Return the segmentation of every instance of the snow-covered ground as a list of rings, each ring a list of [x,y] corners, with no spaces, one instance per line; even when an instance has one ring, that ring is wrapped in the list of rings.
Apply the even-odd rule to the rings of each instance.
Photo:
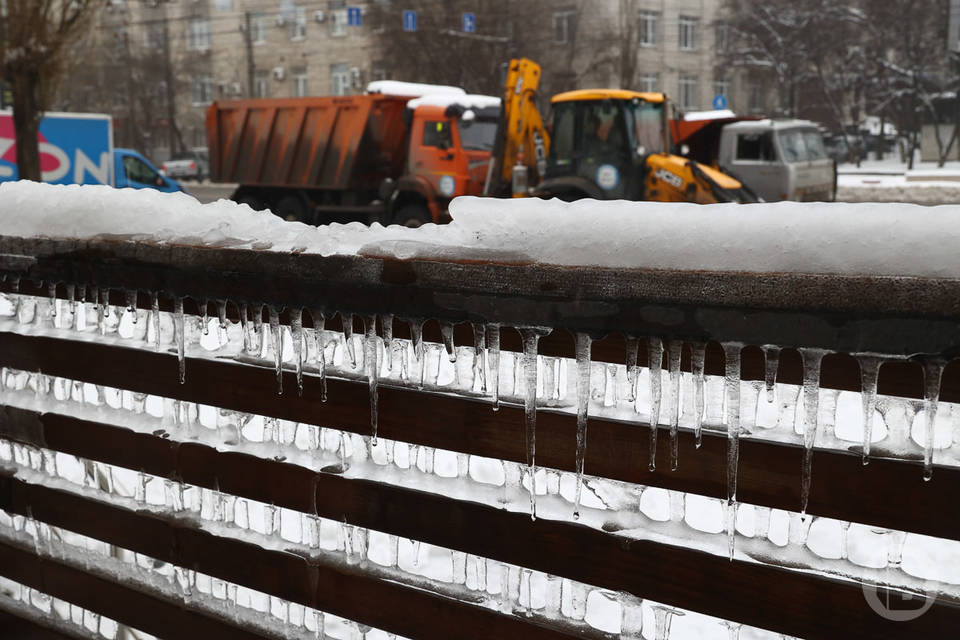
[[[912,170],[907,169],[907,163],[901,162],[899,154],[890,154],[883,160],[868,160],[861,162],[859,168],[856,164],[845,163],[838,166],[838,200],[848,202],[905,202],[927,205],[960,203],[960,161],[947,162],[943,167],[939,167],[933,162],[915,162]]]

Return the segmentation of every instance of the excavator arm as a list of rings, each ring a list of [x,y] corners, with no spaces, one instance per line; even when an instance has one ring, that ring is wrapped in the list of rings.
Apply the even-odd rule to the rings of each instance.
[[[543,179],[550,139],[536,104],[536,97],[540,79],[541,67],[527,58],[511,60],[508,67],[498,127],[483,195],[504,196],[512,191],[526,191],[527,186],[537,184]],[[512,189],[513,182],[522,183],[517,189]],[[519,171],[515,172],[516,167],[524,167]]]

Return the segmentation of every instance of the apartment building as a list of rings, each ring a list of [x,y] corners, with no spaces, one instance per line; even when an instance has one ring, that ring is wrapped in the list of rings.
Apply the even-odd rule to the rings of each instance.
[[[765,113],[767,109],[762,78],[750,77],[744,71],[727,69],[719,59],[730,45],[730,31],[722,17],[722,0],[645,0],[596,2],[556,0],[552,4],[549,25],[553,28],[542,59],[553,61],[545,65],[543,81],[544,93],[548,95],[564,90],[594,86],[626,88],[643,91],[664,91],[685,111],[713,109],[715,96],[722,95],[728,107],[740,113]]]

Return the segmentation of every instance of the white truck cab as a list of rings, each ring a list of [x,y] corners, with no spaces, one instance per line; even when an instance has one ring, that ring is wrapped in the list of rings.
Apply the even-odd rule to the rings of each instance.
[[[821,134],[815,123],[806,120],[788,119],[765,119],[730,123],[723,126],[717,160],[720,168],[746,183],[763,200],[830,201],[835,198],[836,172],[835,162],[826,155]]]

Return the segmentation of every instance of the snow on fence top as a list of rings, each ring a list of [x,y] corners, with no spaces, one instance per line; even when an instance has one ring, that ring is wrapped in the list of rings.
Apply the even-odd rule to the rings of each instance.
[[[782,272],[960,278],[960,206],[925,207],[907,204],[781,203],[699,205],[695,204],[581,200],[572,204],[554,200],[459,197],[450,204],[451,225],[428,224],[418,229],[355,223],[318,227],[292,222],[224,200],[204,206],[187,194],[76,185],[57,186],[22,181],[0,184],[0,234],[8,236],[89,239],[106,236],[158,242],[336,255],[542,263],[556,265],[778,273]]]

